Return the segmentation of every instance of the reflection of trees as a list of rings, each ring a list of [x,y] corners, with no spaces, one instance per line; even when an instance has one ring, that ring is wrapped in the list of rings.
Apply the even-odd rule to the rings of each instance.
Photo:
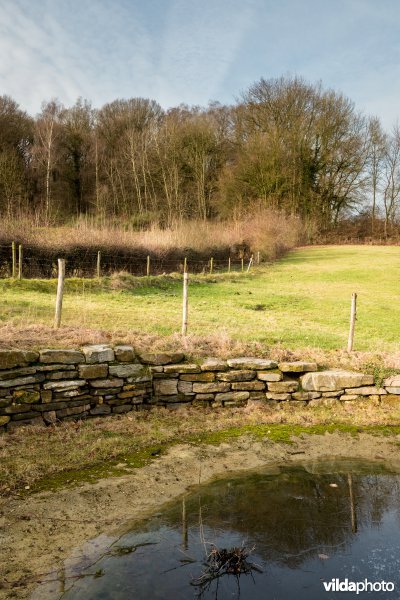
[[[351,543],[356,531],[369,526],[378,526],[386,509],[398,507],[399,480],[386,474],[381,476],[352,474],[311,474],[301,469],[290,468],[283,471],[277,476],[256,475],[227,482],[219,482],[206,487],[201,492],[202,517],[206,534],[212,537],[211,531],[224,529],[240,535],[256,546],[256,552],[265,559],[295,568],[308,558],[313,557],[320,552],[331,554]],[[189,529],[198,525],[199,496],[194,496],[186,500],[186,515]],[[168,522],[178,525],[182,518],[181,507],[168,512],[166,518]],[[210,543],[216,540],[207,539]]]

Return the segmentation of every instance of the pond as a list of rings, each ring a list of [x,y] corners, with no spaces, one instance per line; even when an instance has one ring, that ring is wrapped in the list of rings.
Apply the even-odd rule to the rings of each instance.
[[[341,591],[347,591],[346,597],[399,598],[400,583],[400,476],[389,472],[381,465],[351,461],[304,464],[300,467],[273,467],[232,479],[226,479],[201,487],[115,539],[99,538],[97,545],[108,546],[98,555],[88,553],[86,561],[71,562],[60,575],[57,589],[43,586],[31,598],[61,598],[65,600],[166,600],[211,599],[272,600],[337,598]]]

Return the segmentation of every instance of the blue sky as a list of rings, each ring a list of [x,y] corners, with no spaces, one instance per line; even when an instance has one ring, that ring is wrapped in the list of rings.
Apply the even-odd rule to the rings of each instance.
[[[117,98],[144,97],[155,99],[165,108],[182,103],[206,105],[211,99],[230,104],[258,79],[296,74],[342,92],[353,100],[358,108],[367,114],[379,116],[388,130],[400,117],[400,0],[0,0],[0,94],[8,94],[33,116],[39,111],[42,101],[57,97],[66,105],[72,105],[79,96],[90,100],[96,108]]]

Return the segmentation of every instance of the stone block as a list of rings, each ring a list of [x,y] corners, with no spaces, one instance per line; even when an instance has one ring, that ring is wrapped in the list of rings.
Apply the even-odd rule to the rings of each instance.
[[[82,351],[85,358],[85,362],[89,364],[110,362],[114,361],[115,356],[114,351],[111,347],[105,344],[96,344],[83,347]]]
[[[193,391],[193,384],[192,382],[182,381],[178,381],[178,392],[185,394],[191,394]]]
[[[91,407],[90,404],[86,404],[80,406],[74,407],[70,407],[60,410],[56,411],[56,414],[58,418],[64,418],[70,416],[75,416],[81,415],[85,413],[90,410]]]
[[[115,359],[120,362],[132,363],[135,359],[135,355],[134,348],[130,345],[118,345],[114,347]]]
[[[52,398],[52,391],[50,390],[41,390],[40,394],[41,396],[42,403],[47,403],[51,402]]]
[[[78,371],[73,370],[75,371],[57,371],[51,372],[46,374],[46,379],[51,380],[59,380],[72,379],[79,376]]]
[[[215,396],[215,402],[221,402],[225,405],[229,404],[233,406],[233,405],[237,406],[246,403],[249,397],[249,392],[244,391],[242,392],[237,392],[217,393]]]
[[[39,356],[38,352],[18,350],[0,350],[0,369],[3,370],[7,369],[11,369],[15,367],[23,367],[38,360]]]
[[[109,365],[109,372],[110,376],[119,377],[119,378],[138,377],[145,373],[145,368],[141,365],[137,363],[132,363],[130,364],[127,363],[119,365]]]
[[[348,388],[345,390],[346,394],[354,394],[358,396],[382,395],[384,395],[387,393],[385,389],[381,388],[377,388],[376,386],[364,386],[362,387],[352,388]]]
[[[218,380],[230,382],[239,381],[249,381],[255,378],[256,374],[255,371],[249,370],[231,370],[233,371],[221,372],[217,372],[216,375]]]
[[[10,370],[0,371],[0,381],[3,380],[8,380],[35,374],[37,371],[36,367],[24,367],[26,368],[22,368],[14,369]]]
[[[45,412],[43,412],[42,417],[43,415],[44,422],[49,425],[56,424],[57,420],[56,410],[52,410],[51,411]]]
[[[208,402],[212,401],[215,397],[214,394],[199,393],[195,395],[195,397],[194,401]]]
[[[228,366],[226,361],[216,358],[209,357],[200,364],[200,367],[201,371],[223,371],[228,369]]]
[[[10,421],[11,417],[9,416],[0,416],[0,427],[5,425]]]
[[[386,387],[393,387],[400,388],[400,374],[399,374],[388,377],[384,380],[383,385]]]
[[[240,357],[242,358],[227,359],[228,366],[234,369],[253,370],[259,371],[264,370],[273,369],[277,368],[277,363],[271,360],[267,359],[247,357]]]
[[[339,390],[337,391],[327,392],[323,392],[321,393],[322,397],[331,398],[337,398],[344,394],[344,390]]]
[[[340,400],[341,402],[352,401],[356,400],[360,397],[356,394],[343,394],[342,396],[341,394]]]
[[[55,371],[74,371],[76,368],[76,364],[60,364],[54,363],[56,364],[39,364],[34,367],[38,372],[50,372],[48,373]]]
[[[265,383],[261,381],[250,381],[246,382],[233,382],[231,388],[235,391],[260,391],[265,390]]]
[[[293,361],[289,362],[283,362],[279,364],[279,368],[282,372],[299,373],[311,372],[318,371],[318,367],[317,363],[313,362],[297,361]]]
[[[39,412],[30,410],[30,411],[25,412],[21,413],[16,413],[12,414],[12,417],[11,417],[13,421],[18,420],[35,419],[33,418],[41,417],[41,413]]]
[[[174,395],[178,393],[178,379],[167,379],[165,380],[160,380],[154,381],[154,391],[156,395]]]
[[[88,383],[84,380],[72,380],[68,381],[60,381],[48,382],[43,385],[44,390],[63,391],[72,390],[77,389],[86,385]]]
[[[89,380],[89,385],[94,388],[117,388],[121,387],[124,383],[123,379],[119,378],[109,378],[107,379],[106,379]]]
[[[36,391],[22,390],[15,390],[12,395],[13,397],[13,402],[20,404],[31,404],[40,401],[40,392]]]
[[[298,391],[299,385],[297,381],[282,381],[278,382],[268,382],[268,391],[275,393],[289,393]]]
[[[121,414],[129,412],[133,410],[133,408],[132,404],[123,404],[125,405],[115,406],[112,409],[113,414]]]
[[[181,364],[173,364],[164,366],[164,373],[176,373],[180,374],[189,373],[200,373],[200,367],[196,364],[191,364],[183,363]]]
[[[302,376],[301,381],[302,388],[307,391],[335,391],[347,388],[361,387],[374,384],[373,376],[355,372],[340,370],[327,370],[327,371],[308,373]]]
[[[7,380],[0,381],[0,388],[8,388],[33,384],[42,382],[46,378],[41,374],[34,375]]]
[[[216,382],[204,383],[198,382],[200,383],[193,383],[193,392],[202,394],[215,393],[221,393],[230,391],[230,384],[226,382]]]
[[[308,392],[300,391],[298,392],[292,393],[292,396],[293,400],[300,401],[308,401],[319,398],[321,397],[321,393],[317,392]]]
[[[108,377],[108,364],[84,364],[78,366],[79,372],[79,377],[86,379],[97,379],[104,378]]]
[[[183,381],[198,382],[211,382],[215,380],[215,373],[213,372],[202,372],[204,373],[194,374],[186,374],[180,375],[179,379]]]
[[[400,385],[399,387],[387,386],[386,389],[387,393],[394,395],[400,395]]]
[[[40,350],[39,359],[41,363],[47,363],[72,364],[77,364],[85,362],[84,355],[80,351],[64,349],[46,349],[41,351]]]
[[[105,404],[101,404],[103,405],[98,405],[90,410],[90,414],[94,416],[102,415],[106,415],[111,413],[111,407]]]
[[[139,357],[142,363],[146,364],[157,365],[163,365],[175,363],[179,363],[183,361],[185,357],[183,353],[163,352],[156,353],[146,352],[138,352]]]
[[[291,399],[291,394],[289,393],[273,393],[269,392],[267,393],[266,394],[266,398],[267,400],[286,401]]]
[[[268,382],[277,382],[282,380],[284,375],[280,372],[276,372],[272,371],[268,372],[259,371],[261,372],[257,372],[257,379]]]

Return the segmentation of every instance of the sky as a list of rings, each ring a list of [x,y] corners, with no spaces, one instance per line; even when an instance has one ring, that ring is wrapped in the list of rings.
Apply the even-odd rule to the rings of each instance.
[[[33,116],[39,112],[42,102],[56,98],[69,107],[80,97],[91,101],[95,108],[119,98],[143,97],[154,99],[164,108],[183,104],[206,106],[210,100],[232,105],[255,81],[283,76],[300,76],[310,83],[322,83],[323,89],[332,88],[349,97],[363,114],[378,116],[388,131],[398,120],[400,115],[400,0],[0,0],[0,95],[7,94],[19,103],[20,107]]]

